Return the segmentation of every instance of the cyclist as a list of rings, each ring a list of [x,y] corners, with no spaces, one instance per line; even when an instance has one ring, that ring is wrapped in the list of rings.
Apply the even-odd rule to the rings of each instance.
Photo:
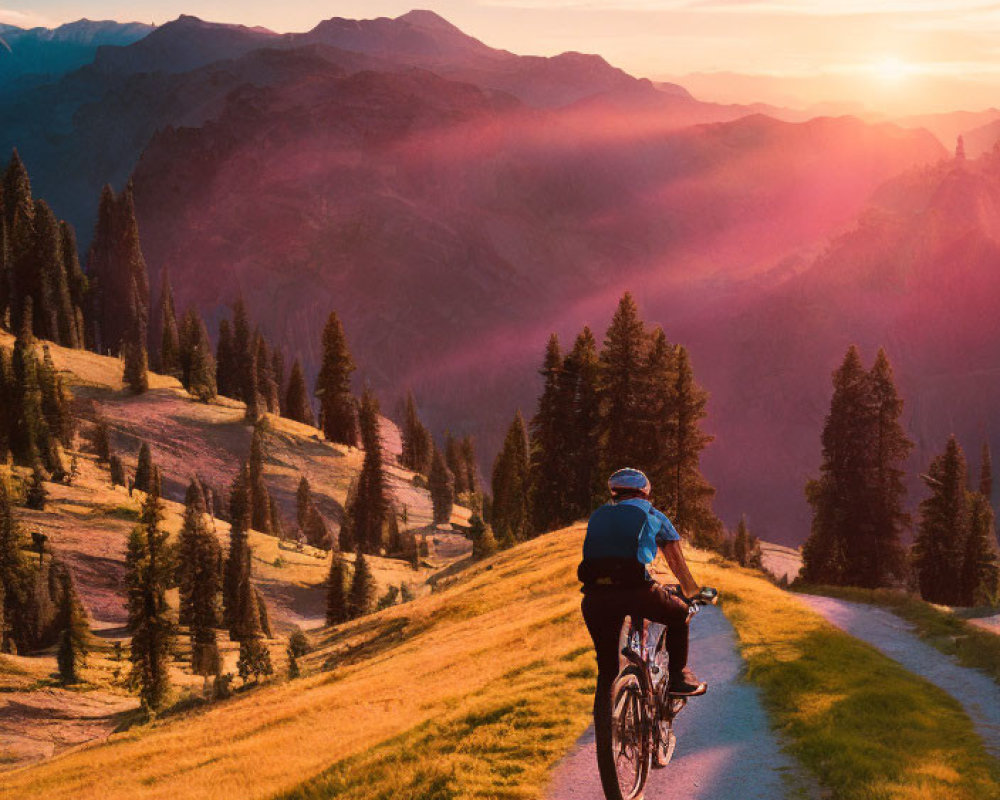
[[[665,642],[668,656],[668,692],[672,695],[689,697],[704,694],[708,685],[698,680],[688,666],[688,612],[690,603],[700,591],[687,565],[681,548],[679,535],[668,518],[649,503],[650,482],[642,470],[621,468],[611,476],[608,483],[612,499],[592,514],[589,520],[578,576],[583,585],[582,613],[596,650],[598,669],[594,711],[597,719],[599,712],[610,713],[610,688],[619,670],[619,637],[625,615],[637,615],[666,626]],[[645,566],[654,560],[657,548],[661,551],[681,587],[679,595],[653,580]]]

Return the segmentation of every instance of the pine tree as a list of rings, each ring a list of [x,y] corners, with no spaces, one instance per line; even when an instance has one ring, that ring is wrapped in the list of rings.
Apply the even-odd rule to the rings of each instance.
[[[296,498],[297,524],[300,531],[304,532],[307,526],[309,516],[312,506],[311,488],[306,476],[301,476],[296,493]]]
[[[257,376],[257,390],[264,408],[270,413],[280,414],[279,388],[275,380],[272,369],[273,359],[265,338],[258,333],[255,338],[255,364]]]
[[[480,489],[478,474],[476,463],[475,442],[471,435],[466,435],[461,441],[459,448],[460,450],[460,459],[461,467],[464,473],[464,488],[466,492],[473,494],[477,494]]]
[[[151,454],[151,450],[147,442],[141,442],[134,479],[134,488],[145,493],[150,493],[153,481],[153,463]]]
[[[905,493],[903,464],[912,446],[899,422],[903,405],[895,387],[890,363],[881,349],[870,373],[864,370],[857,349],[851,346],[833,378],[834,392],[823,433],[823,461],[820,478],[807,484],[807,497],[814,510],[813,531],[803,550],[804,577],[811,582],[858,585],[868,587],[886,585],[903,573],[904,557],[900,539],[909,519],[903,508]]]
[[[383,545],[383,532],[389,512],[388,488],[384,471],[379,425],[379,404],[371,389],[366,387],[362,397],[360,413],[360,427],[365,457],[359,479],[356,499],[349,509],[355,546],[366,552],[377,553]]]
[[[377,587],[364,553],[359,549],[356,554],[354,571],[348,596],[348,618],[354,619],[370,613],[374,610],[377,597]]]
[[[903,574],[905,565],[905,551],[901,543],[902,534],[909,527],[910,519],[904,508],[906,493],[904,464],[913,446],[899,421],[904,407],[895,385],[892,369],[884,349],[880,348],[870,374],[871,388],[874,405],[874,478],[869,487],[871,494],[871,527],[862,530],[871,532],[866,540],[855,540],[850,553],[851,570],[856,580],[863,586],[874,587],[885,585]]]
[[[30,315],[33,302],[38,295],[36,268],[33,262],[34,228],[34,203],[27,171],[15,148],[8,164],[3,180],[4,211],[6,227],[5,258],[8,283],[7,299],[12,331],[34,333],[34,323]],[[25,310],[29,315],[25,320]]]
[[[77,596],[71,574],[66,567],[53,572],[58,576],[60,595],[57,624],[60,631],[57,655],[57,664],[62,684],[73,684],[79,682],[79,667],[83,665],[88,651],[87,636],[88,628],[83,610]]]
[[[473,546],[472,553],[473,559],[478,560],[488,557],[497,551],[497,543],[490,527],[486,525],[479,513],[474,513],[470,518],[469,534]]]
[[[164,703],[170,687],[168,659],[174,636],[174,628],[169,616],[165,593],[170,580],[167,535],[160,527],[163,515],[159,497],[155,492],[149,494],[144,502],[139,526],[133,532],[129,540],[126,558],[126,582],[128,589],[128,626],[132,634],[130,658],[132,665],[130,680],[132,685],[138,688],[143,707],[149,710],[158,710]]]
[[[110,461],[111,456],[110,433],[108,422],[103,416],[99,416],[95,421],[91,441],[94,452],[99,461],[106,463]]]
[[[646,333],[634,300],[629,292],[621,298],[606,335],[603,349],[600,354],[601,438],[604,461],[604,472],[609,474],[615,470],[634,465],[637,452],[641,451],[644,443],[635,422],[640,412],[643,367],[646,354]]]
[[[570,469],[566,439],[566,408],[560,406],[563,398],[562,373],[563,360],[557,336],[553,333],[549,339],[540,375],[544,378],[543,390],[538,402],[537,411],[530,424],[530,446],[529,499],[532,529],[537,532],[552,530],[571,520],[564,505],[564,495]]]
[[[146,346],[146,329],[144,315],[134,307],[139,297],[133,293],[133,305],[132,324],[122,347],[122,353],[124,361],[123,381],[132,394],[142,394],[148,390],[148,362]]]
[[[27,566],[21,551],[22,531],[14,518],[9,483],[0,471],[0,591],[2,595],[2,609],[0,613],[0,652],[15,652],[26,639],[26,597],[28,582]]]
[[[528,504],[529,468],[527,435],[523,418],[518,411],[506,434],[503,446],[494,463],[491,483],[493,496],[491,523],[500,543],[505,546],[527,537],[529,532]]]
[[[408,391],[406,399],[405,416],[402,432],[402,443],[401,462],[403,466],[415,472],[426,474],[430,468],[431,453],[433,446],[429,432],[419,419],[412,391]]]
[[[428,484],[433,506],[433,520],[436,525],[446,524],[450,521],[454,500],[454,481],[452,473],[448,468],[441,452],[435,448],[433,453],[430,471],[428,477]]]
[[[604,492],[599,430],[600,422],[600,398],[599,389],[600,369],[596,341],[589,328],[584,328],[575,341],[573,349],[566,358],[563,365],[564,391],[571,394],[570,410],[568,418],[569,428],[567,447],[570,472],[564,500],[570,520],[587,517],[597,505]]]
[[[120,457],[116,454],[112,454],[109,460],[109,464],[110,478],[112,486],[125,486],[126,482],[124,466]]]
[[[89,282],[80,265],[79,254],[75,232],[70,224],[61,220],[60,225],[61,249],[63,260],[63,267],[69,289],[74,322],[76,347],[83,348],[87,346],[84,310],[89,288]]]
[[[671,518],[678,530],[687,530],[695,533],[696,542],[715,542],[720,538],[721,524],[712,511],[711,500],[715,491],[700,472],[700,454],[713,438],[701,431],[701,422],[706,415],[707,393],[696,384],[685,348],[677,347],[675,399],[677,413],[673,454],[674,462],[674,481],[669,485],[670,493],[665,504],[672,512]]]
[[[266,435],[269,429],[266,419],[258,422],[254,427],[252,436],[248,463],[249,467],[249,482],[251,517],[251,527],[261,532],[271,534],[271,498],[264,479],[264,466],[267,455],[266,448]]]
[[[920,504],[920,520],[913,551],[913,560],[921,596],[929,602],[958,606],[963,600],[961,577],[969,526],[969,513],[966,485],[966,461],[957,441],[953,435],[949,440],[944,453],[934,458],[924,479],[932,494]]]
[[[254,345],[249,318],[243,298],[239,296],[235,302],[233,308],[233,384],[231,388],[235,398],[248,403],[248,398],[244,395],[248,385],[257,386],[257,375],[253,376],[252,383],[249,379],[248,372],[252,368],[255,355]]]
[[[183,384],[190,394],[203,402],[207,402],[217,397],[217,370],[210,343],[206,326],[198,313],[192,308],[185,316],[180,341],[179,358],[181,365]]]
[[[242,384],[240,394],[245,403],[245,422],[256,425],[266,411],[266,407],[259,393],[257,353],[255,349],[248,357],[247,366],[243,373]]]
[[[275,385],[276,397],[276,405],[274,413],[287,417],[285,402],[286,395],[285,391],[285,360],[282,351],[277,348],[273,348],[271,356],[271,374]]]
[[[981,451],[981,461],[979,485],[979,492],[985,496],[991,504],[993,485],[991,454],[989,443],[984,440]]]
[[[997,598],[997,590],[1000,579],[1000,560],[997,553],[996,534],[993,511],[986,496],[980,492],[969,492],[967,501],[968,505],[968,530],[963,550],[960,579],[961,591],[961,605],[965,606],[992,605]]]
[[[341,553],[335,550],[331,555],[331,564],[328,578],[327,595],[326,620],[327,625],[335,625],[347,621],[348,617],[347,595],[348,591],[347,568]]]
[[[315,419],[308,394],[304,374],[299,360],[297,358],[293,364],[286,395],[285,404],[285,416],[300,423],[311,426],[315,426]]]
[[[236,363],[235,344],[231,326],[228,318],[220,321],[216,358],[217,394],[234,399],[241,381]]]
[[[88,258],[88,274],[91,280],[90,303],[90,337],[99,352],[118,354],[127,342],[132,342],[131,347],[135,346],[135,331],[141,327],[143,334],[141,341],[143,352],[146,344],[145,331],[149,317],[149,288],[147,268],[142,253],[135,213],[132,187],[130,183],[119,197],[106,185],[102,193],[94,235]]]
[[[223,588],[224,621],[234,639],[239,638],[240,626],[243,616],[241,594],[243,584],[249,581],[250,563],[250,553],[248,539],[251,518],[250,473],[248,465],[244,464],[234,480],[230,495],[230,533],[229,546],[224,571]]]
[[[321,409],[321,426],[326,437],[331,441],[353,446],[357,445],[358,431],[354,400],[350,391],[350,377],[355,368],[340,321],[335,312],[331,313],[324,329],[322,344],[323,353],[321,366],[317,379],[315,394],[319,397]]]
[[[181,376],[180,338],[172,288],[167,271],[164,269],[161,280],[160,301],[158,308],[157,321],[158,325],[153,328],[158,331],[158,345],[157,349],[158,357],[156,361],[158,371],[162,374],[177,377]]]
[[[806,497],[813,510],[812,531],[803,548],[803,577],[807,582],[839,585],[851,582],[849,558],[850,540],[854,531],[864,524],[871,449],[872,414],[869,377],[862,364],[857,348],[852,345],[840,366],[833,374],[833,396],[822,434],[823,458],[820,477],[806,483]]]

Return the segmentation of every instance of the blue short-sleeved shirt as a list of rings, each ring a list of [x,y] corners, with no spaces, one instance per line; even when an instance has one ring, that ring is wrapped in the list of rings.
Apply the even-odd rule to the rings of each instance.
[[[640,498],[631,498],[615,503],[609,503],[596,510],[589,520],[583,555],[584,559],[613,558],[634,558],[644,565],[654,561],[658,545],[667,542],[680,540],[680,536],[668,518],[647,500]]]

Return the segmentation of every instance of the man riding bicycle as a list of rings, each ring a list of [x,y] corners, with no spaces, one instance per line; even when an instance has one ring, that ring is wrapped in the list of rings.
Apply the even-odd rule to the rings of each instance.
[[[583,586],[582,613],[595,647],[598,664],[597,689],[595,695],[595,717],[608,704],[610,687],[619,670],[619,638],[624,618],[629,615],[637,615],[666,627],[665,643],[668,656],[668,693],[674,696],[690,697],[704,694],[708,685],[698,680],[688,666],[688,607],[701,591],[714,594],[714,590],[700,590],[687,565],[681,548],[679,535],[668,518],[649,503],[650,483],[645,474],[637,469],[621,469],[612,475],[608,483],[612,497],[611,502],[600,507],[590,517],[578,574]],[[662,552],[671,570],[680,583],[680,595],[653,580],[646,567],[654,560],[658,548]]]

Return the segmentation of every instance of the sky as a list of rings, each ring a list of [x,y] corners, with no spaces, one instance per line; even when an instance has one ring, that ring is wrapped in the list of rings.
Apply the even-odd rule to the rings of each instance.
[[[356,18],[399,15],[414,7],[431,8],[486,44],[524,54],[551,55],[569,50],[596,53],[633,74],[658,80],[677,80],[703,99],[727,102],[767,102],[799,108],[829,102],[850,111],[861,107],[890,114],[981,109],[1000,104],[1000,4],[975,0],[408,0],[290,0],[280,3],[267,0],[0,0],[0,23],[53,26],[80,18],[163,23],[185,12],[210,20],[264,26],[280,32],[309,30],[321,19],[337,16]]]

